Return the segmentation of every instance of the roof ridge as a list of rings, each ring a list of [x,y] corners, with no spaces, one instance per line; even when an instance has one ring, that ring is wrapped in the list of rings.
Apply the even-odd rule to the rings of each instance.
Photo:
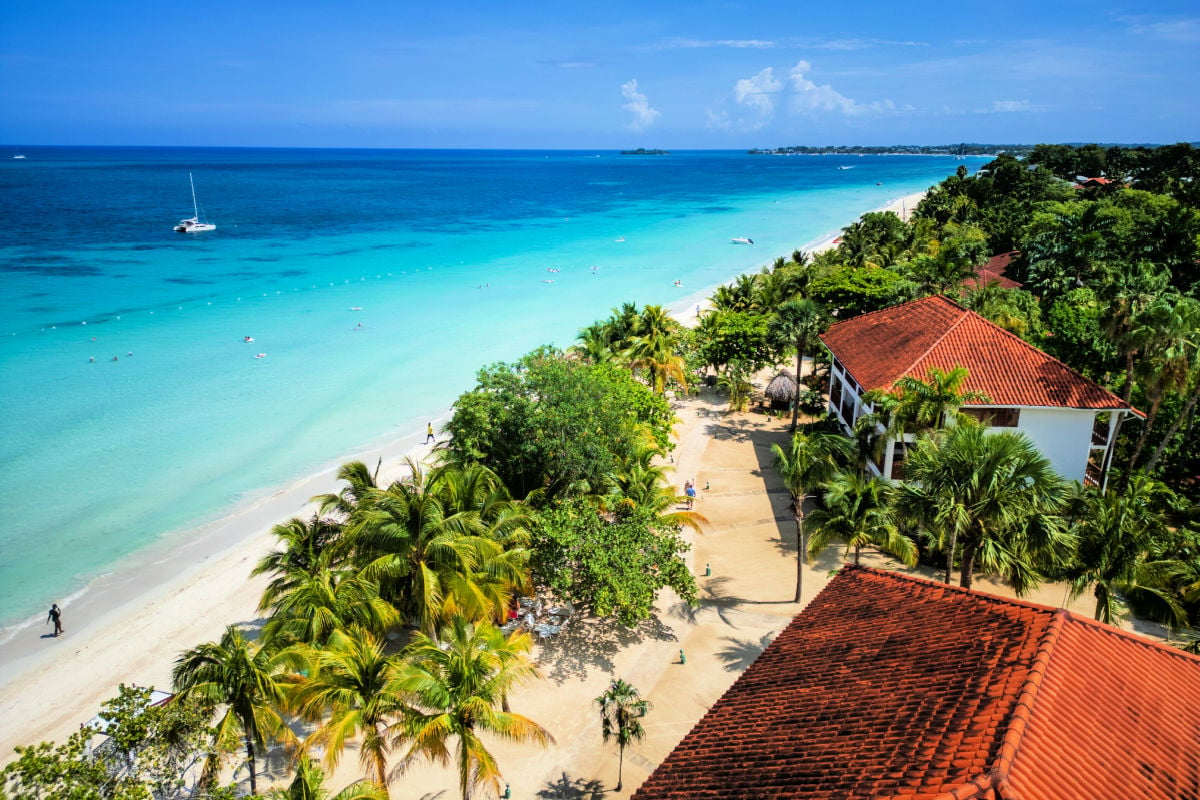
[[[1166,653],[1181,659],[1185,662],[1200,665],[1200,655],[1194,655],[1174,646],[1168,642],[1160,642],[1107,623],[1063,609],[1067,613],[1069,621],[1089,627],[1099,631],[1157,651]]]
[[[914,361],[900,371],[900,377],[906,375],[911,371],[927,356],[944,341],[946,337],[956,330],[956,328],[966,320],[971,312],[955,303],[948,301],[958,308],[961,313],[957,319],[924,351],[918,355]],[[893,381],[893,387],[896,381]]]
[[[1003,784],[1012,789],[1009,779],[1009,773],[1020,749],[1021,742],[1032,718],[1032,710],[1037,701],[1042,682],[1066,623],[1073,616],[1065,609],[1059,609],[1053,613],[1049,626],[1043,634],[1041,643],[1031,665],[1027,676],[1015,702],[1013,711],[1007,724],[997,760],[990,773],[993,777],[993,785],[998,787]]]
[[[967,313],[978,318],[996,331],[1011,339],[1022,347],[1054,363],[1079,379],[1090,384],[1111,397],[1123,403],[1122,399],[1113,392],[1080,373],[1052,355],[1028,342],[1011,332],[997,325],[976,312],[963,308]],[[1130,405],[1129,409],[1136,414],[1144,416]]]

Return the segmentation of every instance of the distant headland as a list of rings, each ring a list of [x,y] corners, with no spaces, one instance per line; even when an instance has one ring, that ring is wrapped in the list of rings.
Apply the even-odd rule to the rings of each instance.
[[[790,146],[767,149],[752,149],[747,152],[753,155],[823,155],[828,154],[851,155],[915,155],[994,156],[1002,152],[1018,156],[1024,156],[1033,150],[1034,145],[1022,144],[988,144],[958,143],[957,144],[933,145],[851,146],[842,145],[832,146]]]
[[[620,155],[670,155],[669,151],[658,149],[637,148],[632,150],[622,150]]]

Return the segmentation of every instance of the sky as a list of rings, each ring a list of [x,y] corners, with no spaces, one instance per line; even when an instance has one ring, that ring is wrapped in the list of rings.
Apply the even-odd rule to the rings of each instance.
[[[1084,142],[1163,143],[1200,140],[1200,1],[1060,0],[936,3],[722,1],[480,2],[214,0],[193,4],[138,0],[0,1],[0,142],[11,144],[437,148],[617,148],[735,149],[792,145]]]

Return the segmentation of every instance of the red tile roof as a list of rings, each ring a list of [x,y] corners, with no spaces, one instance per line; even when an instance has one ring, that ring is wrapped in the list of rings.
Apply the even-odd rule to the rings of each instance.
[[[889,390],[901,376],[909,375],[925,381],[931,366],[946,371],[961,365],[969,371],[964,389],[984,392],[992,402],[973,405],[984,405],[1105,409],[1126,408],[1120,398],[1077,373],[1054,358],[940,294],[836,323],[821,338],[836,358],[864,389]]]
[[[845,568],[775,640],[721,698],[635,793],[635,800],[888,798],[914,800],[1059,800],[1200,798],[1200,659],[1059,610],[880,571]]]
[[[1022,288],[1022,284],[1012,280],[1006,276],[1006,269],[1013,259],[1020,254],[1019,251],[1010,251],[992,256],[987,262],[976,268],[976,275],[963,281],[963,286],[976,290],[995,283],[1004,289]]]

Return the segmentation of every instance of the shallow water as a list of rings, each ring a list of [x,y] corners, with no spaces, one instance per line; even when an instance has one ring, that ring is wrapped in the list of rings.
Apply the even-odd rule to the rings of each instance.
[[[962,164],[948,157],[861,157],[853,170],[837,170],[847,157],[755,157],[727,151],[626,158],[610,152],[392,151],[22,147],[26,160],[0,163],[0,268],[4,281],[0,342],[0,476],[6,488],[0,532],[0,624],[10,625],[69,595],[164,537],[182,537],[239,504],[327,467],[371,442],[414,436],[467,388],[480,365],[515,358],[543,342],[569,346],[578,330],[623,301],[670,304],[829,234],[868,209],[929,186]],[[215,232],[184,236],[171,230],[191,209],[188,171]],[[754,246],[731,245],[734,236],[753,237]]]

